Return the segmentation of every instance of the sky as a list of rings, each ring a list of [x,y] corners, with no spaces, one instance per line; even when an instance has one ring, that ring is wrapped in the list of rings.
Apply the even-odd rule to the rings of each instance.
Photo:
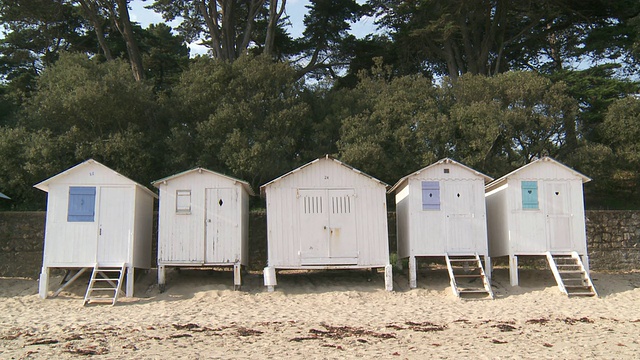
[[[287,0],[285,13],[290,17],[291,26],[287,29],[290,35],[295,38],[300,37],[304,30],[303,19],[308,10],[305,6],[309,4],[309,0]],[[154,24],[164,22],[161,15],[151,10],[145,9],[144,6],[150,5],[153,0],[133,0],[130,4],[131,9],[130,14],[131,20],[137,22],[145,29],[150,24]],[[373,18],[366,17],[352,26],[351,33],[360,38],[375,32],[375,27]],[[203,54],[207,52],[206,47],[193,43],[189,45],[191,51],[191,55]],[[167,25],[174,27],[178,25],[177,20]],[[363,4],[363,0],[357,1]]]

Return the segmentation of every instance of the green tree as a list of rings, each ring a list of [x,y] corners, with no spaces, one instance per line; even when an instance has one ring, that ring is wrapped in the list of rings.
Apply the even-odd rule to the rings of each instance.
[[[83,51],[91,47],[91,39],[84,34],[85,24],[83,20],[75,11],[73,6],[62,0],[34,0],[30,1],[8,0],[1,0],[0,5],[0,21],[3,25],[3,35],[0,41],[0,81],[11,83],[11,88],[15,95],[20,100],[27,96],[33,88],[36,77],[41,73],[43,69],[55,62],[62,51]]]
[[[640,205],[640,100],[634,97],[627,97],[614,102],[609,108],[601,127],[605,145],[609,146],[612,150],[612,156],[609,161],[603,164],[611,169],[608,192],[614,197],[636,205]]]
[[[169,142],[170,152],[176,158],[167,160],[177,170],[199,165],[234,175],[251,181],[252,185],[257,186],[282,174],[305,161],[300,156],[306,144],[304,140],[310,128],[309,106],[302,100],[302,81],[297,80],[295,70],[286,64],[276,63],[265,57],[254,58],[247,56],[230,63],[201,57],[182,75],[181,80],[174,90],[173,103],[177,111],[174,117],[172,132]]]
[[[44,131],[50,136],[49,147],[64,144],[65,154],[60,156],[61,161],[59,171],[89,158],[94,158],[144,184],[158,177],[162,142],[156,139],[162,138],[167,131],[151,86],[132,78],[127,62],[120,60],[105,62],[94,61],[81,54],[62,54],[58,62],[44,71],[38,80],[37,89],[25,105],[20,115],[19,124],[32,134]]]
[[[339,157],[346,162],[386,182],[393,183],[401,176],[429,164],[440,157],[448,156],[444,143],[450,132],[448,121],[441,118],[436,99],[436,90],[430,79],[418,76],[407,76],[390,79],[390,69],[381,67],[379,61],[377,66],[373,68],[370,76],[362,72],[359,84],[352,90],[342,90],[342,101],[343,107],[350,110],[351,114],[345,116],[342,124],[338,143]]]
[[[566,87],[563,83],[552,83],[549,79],[532,72],[508,72],[492,77],[466,74],[455,81],[448,80],[443,86],[444,93],[442,103],[442,107],[455,129],[454,135],[449,141],[456,158],[469,165],[484,171],[494,176],[501,175],[514,168],[546,155],[562,159],[563,151],[567,145],[565,124],[574,122],[577,111],[576,101],[568,95]]]
[[[240,1],[236,0],[155,0],[150,7],[163,15],[166,22],[181,18],[181,23],[178,27],[178,31],[189,41],[194,41],[204,36],[204,44],[210,48],[214,58],[233,62],[255,45],[264,49],[264,53],[268,56],[272,56],[275,48],[274,40],[278,33],[277,29],[284,12],[286,1],[273,0],[269,1],[257,0]],[[259,38],[260,33],[257,29],[261,27],[260,22],[266,30],[262,32],[265,38]]]

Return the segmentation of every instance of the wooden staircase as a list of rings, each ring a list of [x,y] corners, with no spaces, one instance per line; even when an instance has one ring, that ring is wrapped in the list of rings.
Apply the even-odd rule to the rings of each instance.
[[[551,269],[561,292],[569,296],[598,296],[597,292],[587,271],[584,266],[580,257],[575,251],[570,254],[559,255],[547,252],[547,258]]]
[[[450,278],[450,283],[454,294],[458,297],[468,294],[474,294],[479,295],[483,294],[493,299],[494,295],[491,286],[483,268],[481,260],[478,254],[470,255],[452,255],[446,254],[445,257]]]
[[[88,285],[83,304],[83,306],[89,303],[111,303],[112,307],[117,301],[118,297],[122,292],[121,287],[126,269],[125,264],[120,264],[116,265],[96,265],[93,269],[90,281]]]

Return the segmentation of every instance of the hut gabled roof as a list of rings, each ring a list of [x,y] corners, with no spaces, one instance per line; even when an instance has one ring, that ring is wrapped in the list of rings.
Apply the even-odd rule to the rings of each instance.
[[[576,177],[581,179],[583,184],[592,180],[592,179],[581,173],[565,165],[550,157],[543,157],[527,164],[497,179],[490,183],[485,186],[485,192],[491,191],[503,185],[508,179],[510,177],[517,173],[522,171],[527,168],[536,166],[542,163],[551,163],[564,169],[571,173]]]
[[[196,172],[200,173],[204,172],[227,179],[235,183],[239,183],[247,192],[250,196],[256,196],[252,189],[249,183],[245,181],[226,175],[213,171],[200,167],[191,169],[157,180],[152,182],[152,186],[159,187],[160,184],[165,183],[177,178]]]
[[[325,156],[321,157],[299,167],[277,178],[266,183],[260,187],[261,195],[264,195],[265,189],[268,186],[274,183],[279,181],[284,178],[296,173],[303,169],[324,159],[332,161],[362,176],[364,176],[375,182],[379,183],[385,187],[386,190],[390,186],[384,182],[353,167],[342,162],[327,154]]]
[[[41,182],[33,186],[34,187],[45,192],[49,192],[49,184],[54,183],[65,177],[69,175],[77,172],[90,165],[96,165],[124,179],[132,185],[134,185],[151,195],[155,198],[158,196],[146,187],[113,170],[106,166],[93,159],[89,159],[68,169]]]
[[[485,183],[494,179],[490,177],[461,163],[449,158],[444,158],[432,164],[414,172],[405,176],[396,182],[396,183],[387,193],[391,193],[394,191],[406,181],[411,177],[419,174],[433,167],[438,166],[442,164],[452,164],[463,168],[471,172],[484,179]]]

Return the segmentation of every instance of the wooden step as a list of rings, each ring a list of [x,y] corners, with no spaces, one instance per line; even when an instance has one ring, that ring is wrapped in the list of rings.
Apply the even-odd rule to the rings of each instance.
[[[122,291],[121,288],[126,268],[124,263],[117,267],[113,266],[101,266],[97,263],[94,267],[91,278],[88,285],[84,300],[83,305],[90,303],[105,303],[109,302],[113,306],[117,301],[118,297]],[[95,296],[94,292],[102,296]]]
[[[597,296],[597,293],[579,255],[575,251],[570,255],[554,255],[547,251],[547,257],[549,265],[553,273],[559,288],[562,292],[568,296]]]
[[[478,254],[466,256],[450,256],[446,253],[445,258],[450,278],[450,282],[452,290],[457,297],[461,297],[461,294],[486,294],[493,300],[494,296],[487,278],[484,272],[480,258]],[[477,279],[481,279],[482,281],[482,287],[464,287],[459,285],[458,281],[464,279],[470,280],[472,282]]]

